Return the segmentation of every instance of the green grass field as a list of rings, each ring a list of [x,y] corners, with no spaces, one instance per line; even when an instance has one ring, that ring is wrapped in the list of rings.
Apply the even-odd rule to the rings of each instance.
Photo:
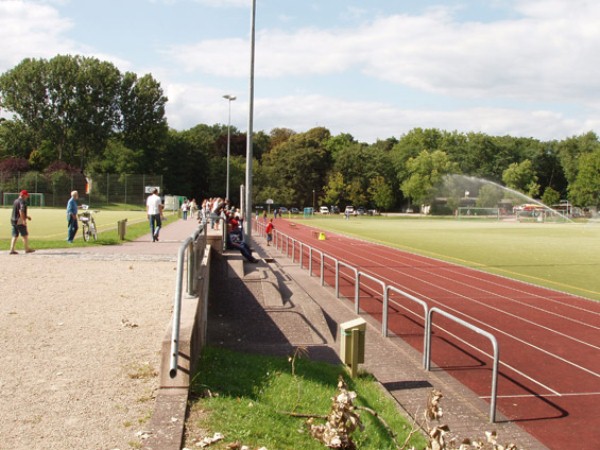
[[[50,240],[58,240],[62,238],[66,239],[67,227],[66,209],[44,208],[28,207],[28,214],[32,219],[28,224],[28,230],[30,234],[30,238],[32,242],[39,240],[45,241]],[[146,215],[144,211],[123,211],[102,210],[94,214],[94,219],[98,228],[99,234],[112,228],[116,229],[117,221],[127,219],[129,224],[134,224],[139,222],[146,221]],[[0,211],[0,239],[5,240],[10,239],[11,235],[10,216],[12,208],[2,208]],[[79,232],[77,238],[81,238]]]
[[[427,218],[404,216],[376,217],[353,217],[347,221],[342,216],[318,217],[306,219],[296,216],[292,219],[317,227],[392,246],[404,250],[452,262],[593,299],[600,301],[600,222],[548,224],[487,221],[460,221],[449,218]]]
[[[117,230],[117,221],[127,219],[126,241],[135,239],[149,233],[146,213],[141,209],[131,210],[122,205],[115,205],[114,209],[107,209],[95,210],[94,217],[99,233],[97,241],[84,242],[81,232],[81,225],[76,237],[73,246],[106,245],[117,245],[121,243]],[[27,212],[32,219],[28,224],[31,246],[36,249],[61,248],[71,246],[66,242],[67,230],[66,210],[54,208],[38,208],[30,207]],[[0,208],[0,251],[9,249],[11,234],[10,216],[12,208]],[[23,244],[20,237],[16,246],[17,250],[22,250]],[[173,216],[173,212],[165,212],[168,219]]]

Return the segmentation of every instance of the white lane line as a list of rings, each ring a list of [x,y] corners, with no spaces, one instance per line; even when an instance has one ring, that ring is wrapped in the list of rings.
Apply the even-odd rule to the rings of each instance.
[[[504,397],[505,399],[512,398],[537,398],[542,397],[540,398],[557,397],[591,397],[600,396],[600,392],[582,392],[580,393],[564,393],[559,395],[549,394],[551,395],[541,394],[537,395],[533,394],[525,394],[503,395],[499,395],[495,397],[499,399]],[[482,399],[487,399],[491,398],[491,396],[478,396]]]
[[[504,367],[523,377],[524,378],[550,392],[557,396],[561,396],[562,394],[539,381],[531,377],[523,372],[508,364],[500,360],[499,364]],[[493,356],[490,354],[477,347],[445,329],[442,327],[436,326],[438,329],[443,330],[448,334],[472,349],[484,355],[493,361]],[[447,371],[452,369],[443,369]]]

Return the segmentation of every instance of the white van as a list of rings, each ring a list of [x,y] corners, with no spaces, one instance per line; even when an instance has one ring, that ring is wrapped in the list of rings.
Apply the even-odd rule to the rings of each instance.
[[[329,214],[329,210],[327,206],[321,206],[319,212],[322,214]]]

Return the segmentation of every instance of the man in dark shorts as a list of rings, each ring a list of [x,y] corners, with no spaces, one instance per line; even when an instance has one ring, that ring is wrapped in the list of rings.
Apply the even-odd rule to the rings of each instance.
[[[12,237],[9,254],[14,255],[19,254],[15,249],[15,245],[19,235],[22,237],[24,243],[25,253],[31,253],[36,250],[30,248],[28,240],[27,220],[32,220],[27,214],[27,204],[26,202],[29,196],[28,191],[22,190],[19,196],[13,204],[13,208],[11,216],[12,233]]]

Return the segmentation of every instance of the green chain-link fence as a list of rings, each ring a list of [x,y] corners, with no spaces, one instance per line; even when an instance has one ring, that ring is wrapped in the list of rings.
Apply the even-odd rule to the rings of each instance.
[[[88,175],[80,174],[68,174],[64,172],[57,172],[50,174],[31,171],[12,174],[0,173],[0,189],[2,205],[9,206],[21,190],[25,189],[31,194],[40,194],[30,196],[31,206],[63,207],[70,197],[71,191],[75,190],[79,191],[80,201],[95,207],[106,206],[119,203],[140,206],[144,206],[148,192],[148,188],[157,186],[162,193],[162,175],[131,174],[92,174]]]

